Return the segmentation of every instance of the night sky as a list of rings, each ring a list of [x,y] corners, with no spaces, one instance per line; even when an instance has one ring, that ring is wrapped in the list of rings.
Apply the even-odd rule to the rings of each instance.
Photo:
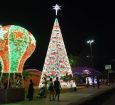
[[[37,42],[37,46],[35,51],[31,57],[26,61],[25,66],[27,68],[33,68],[37,69],[42,70],[43,65],[45,58],[49,42],[55,18],[55,12],[52,8],[56,3],[60,5],[61,5],[61,11],[58,12],[58,18],[62,33],[67,52],[68,54],[72,54],[78,56],[85,56],[84,53],[89,51],[89,45],[85,44],[88,39],[94,39],[95,43],[92,45],[93,49],[93,55],[97,58],[97,62],[95,68],[99,70],[99,71],[104,70],[104,66],[107,64],[112,64],[113,69],[114,69],[115,63],[115,52],[114,47],[115,43],[114,38],[115,40],[115,15],[114,17],[115,7],[111,4],[107,3],[91,2],[78,2],[75,0],[39,0],[39,1],[32,3],[24,3],[20,2],[9,4],[5,4],[5,8],[3,3],[2,5],[1,3],[0,10],[0,24],[4,26],[4,25],[15,24],[13,25],[18,25],[24,27],[31,32],[34,36]]]

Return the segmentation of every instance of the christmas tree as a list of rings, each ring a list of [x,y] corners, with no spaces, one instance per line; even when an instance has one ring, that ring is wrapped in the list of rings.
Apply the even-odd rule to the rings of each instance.
[[[75,86],[75,84],[72,79],[72,73],[69,61],[65,47],[63,40],[63,39],[60,28],[58,21],[58,20],[56,17],[54,24],[51,37],[50,40],[47,53],[46,56],[45,62],[43,68],[42,74],[41,76],[40,87],[42,86],[42,82],[44,77],[48,80],[50,78],[52,78],[54,81],[56,77],[59,77],[61,84],[62,87],[66,87]]]
[[[67,54],[63,40],[63,39],[60,28],[58,21],[58,20],[56,17],[54,24],[52,32],[51,37],[49,44],[48,49],[46,56],[45,62],[44,64],[42,73],[39,87],[42,87],[43,86],[42,82],[43,83],[45,77],[48,81],[51,77],[54,81],[56,78],[57,77],[59,77],[61,83],[61,87],[63,88],[66,87],[64,88],[71,87],[75,87],[75,82],[73,81],[73,77],[70,65]],[[59,5],[56,4],[53,8],[55,11],[57,16],[58,10],[60,10],[61,9]]]

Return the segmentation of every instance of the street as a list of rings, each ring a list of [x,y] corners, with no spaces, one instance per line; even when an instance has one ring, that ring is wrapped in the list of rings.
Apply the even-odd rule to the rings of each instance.
[[[100,94],[100,95],[95,97],[90,100],[87,100],[86,102],[79,104],[82,105],[115,105],[115,88],[102,94]]]
[[[109,95],[111,96],[109,97],[105,100],[103,104],[100,105],[115,105],[115,91]]]

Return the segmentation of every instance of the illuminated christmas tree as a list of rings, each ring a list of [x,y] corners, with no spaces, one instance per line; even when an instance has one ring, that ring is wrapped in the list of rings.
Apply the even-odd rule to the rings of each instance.
[[[70,65],[66,51],[65,46],[63,40],[63,39],[60,28],[58,21],[58,20],[56,17],[54,24],[52,32],[51,37],[49,44],[48,49],[46,56],[45,62],[43,68],[42,74],[41,76],[40,87],[42,87],[42,82],[44,77],[48,80],[50,78],[52,78],[54,81],[56,77],[59,77],[60,78],[61,86],[64,87],[69,87],[73,85],[74,87],[75,85],[75,84],[72,79],[72,73]]]

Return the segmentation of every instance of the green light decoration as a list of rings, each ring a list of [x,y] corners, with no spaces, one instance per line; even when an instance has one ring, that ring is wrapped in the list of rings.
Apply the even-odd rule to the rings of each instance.
[[[9,74],[9,79],[10,77],[10,73],[16,74],[17,73],[22,74],[24,64],[27,59],[31,56],[34,51],[36,47],[36,42],[33,36],[29,31],[22,27],[13,25],[9,25],[1,27],[0,28],[0,63],[1,67],[0,71],[1,77],[2,78],[3,73],[5,73]]]
[[[58,21],[58,20],[56,17],[54,24],[51,37],[50,40],[47,53],[46,55],[45,62],[44,64],[42,73],[40,82],[39,87],[39,88],[43,86],[43,84],[42,84],[44,76],[48,81],[50,77],[54,80],[57,78],[55,77],[59,77],[60,79],[61,84],[62,88],[70,88],[72,85],[72,87],[76,87],[74,80],[71,79],[73,78],[69,79],[67,80],[69,81],[65,81],[65,77],[68,77],[66,76],[70,77],[71,74],[71,78],[73,76],[69,61],[65,47],[63,40],[63,39],[60,28]]]

